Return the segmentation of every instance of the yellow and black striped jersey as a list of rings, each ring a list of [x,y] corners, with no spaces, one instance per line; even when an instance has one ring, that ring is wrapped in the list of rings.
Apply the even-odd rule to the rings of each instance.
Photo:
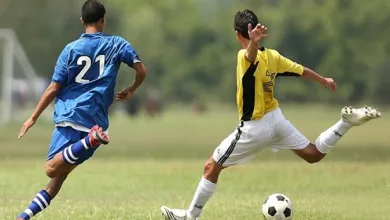
[[[246,121],[260,119],[268,112],[272,111],[278,107],[278,102],[274,97],[274,86],[275,78],[279,75],[292,76],[290,75],[301,76],[303,73],[304,67],[279,54],[276,50],[261,48],[258,51],[256,60],[253,64],[246,60],[246,49],[243,49],[238,52],[237,65],[237,104],[239,115],[239,119],[242,121]]]

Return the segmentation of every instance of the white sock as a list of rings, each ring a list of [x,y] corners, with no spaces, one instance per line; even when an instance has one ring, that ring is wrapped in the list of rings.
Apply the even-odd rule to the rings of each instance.
[[[320,134],[315,143],[317,148],[320,152],[325,154],[329,152],[332,147],[335,146],[342,136],[345,135],[350,128],[354,126],[350,124],[350,123],[339,120],[337,123],[322,133]]]
[[[202,210],[206,203],[210,198],[212,196],[216,189],[217,184],[213,183],[202,177],[202,178],[195,193],[194,197],[188,210],[187,211],[187,215],[191,217],[199,217],[202,211]]]

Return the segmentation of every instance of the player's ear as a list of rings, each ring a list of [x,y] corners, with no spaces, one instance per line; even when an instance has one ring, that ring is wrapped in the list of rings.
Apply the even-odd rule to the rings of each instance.
[[[83,20],[81,16],[80,19],[80,21],[84,26],[85,24]]]

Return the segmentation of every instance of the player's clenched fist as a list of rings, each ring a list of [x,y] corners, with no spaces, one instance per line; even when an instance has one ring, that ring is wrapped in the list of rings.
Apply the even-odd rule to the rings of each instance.
[[[125,89],[117,93],[116,98],[117,101],[124,101],[129,100],[132,96],[133,93],[128,89]]]
[[[260,42],[261,40],[262,39],[268,36],[267,31],[267,27],[263,25],[259,24],[257,24],[253,29],[252,24],[249,23],[248,26],[248,33],[250,40],[251,40],[256,43]]]

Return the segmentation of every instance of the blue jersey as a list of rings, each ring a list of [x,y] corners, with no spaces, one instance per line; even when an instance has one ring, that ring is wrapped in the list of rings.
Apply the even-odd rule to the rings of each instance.
[[[121,63],[125,63],[132,67],[135,63],[140,62],[138,55],[129,42],[118,36],[112,36],[101,33],[96,33],[92,34],[82,34],[79,39],[67,45],[59,56],[51,82],[56,82],[62,85],[61,89],[56,97],[54,115],[53,119],[55,124],[62,122],[71,122],[86,128],[90,128],[97,124],[105,130],[109,127],[108,110],[114,99],[114,90],[117,76]]]

